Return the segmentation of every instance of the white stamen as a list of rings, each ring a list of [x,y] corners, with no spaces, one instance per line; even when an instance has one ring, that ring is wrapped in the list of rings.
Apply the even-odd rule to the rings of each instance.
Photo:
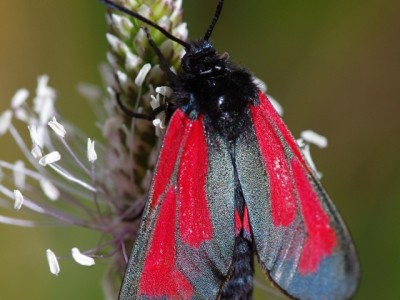
[[[11,106],[13,109],[17,109],[18,108],[25,103],[29,96],[29,94],[28,90],[23,88],[24,89],[20,89],[16,92],[11,101]]]
[[[38,77],[37,82],[38,82],[36,90],[36,97],[43,98],[50,98],[54,99],[56,97],[56,93],[54,89],[48,86],[49,76],[47,75],[43,75]],[[39,113],[40,112],[35,109],[35,111]]]
[[[113,51],[119,54],[126,53],[130,51],[128,47],[120,40],[114,35],[107,33],[106,36],[106,38],[111,47]]]
[[[304,157],[308,164],[314,172],[317,178],[321,179],[322,177],[322,173],[318,171],[314,162],[311,156],[310,148],[310,144],[303,139],[301,138],[299,139],[296,140],[296,141]]]
[[[14,203],[14,207],[16,210],[20,210],[23,204],[24,199],[22,193],[18,190],[14,190],[14,198],[15,202]]]
[[[38,85],[36,91],[36,96],[34,99],[34,110],[40,117],[42,124],[47,123],[54,114],[54,101],[56,97],[56,93],[54,89],[49,87],[48,84],[49,77],[47,75],[43,75],[38,78]]]
[[[59,198],[60,194],[59,190],[52,184],[49,180],[42,178],[39,182],[42,190],[44,193],[50,200],[55,201]]]
[[[170,97],[171,97],[173,93],[173,89],[167,86],[160,86],[162,87],[158,87],[155,89],[156,93],[157,93],[169,98]]]
[[[322,136],[311,130],[301,131],[301,138],[308,143],[313,144],[320,148],[326,148],[328,145],[328,141],[326,137]]]
[[[102,132],[105,137],[109,137],[111,133],[111,135],[122,126],[123,122],[120,117],[121,116],[112,116],[114,117],[109,117],[104,124],[102,128]]]
[[[283,108],[282,107],[272,96],[268,95],[267,96],[268,98],[274,108],[280,116],[283,116],[284,112]]]
[[[65,137],[66,133],[66,131],[63,125],[58,122],[57,121],[55,117],[53,116],[52,120],[48,122],[48,124],[53,131],[59,136],[63,138]]]
[[[106,55],[107,60],[111,67],[116,68],[117,68],[118,64],[118,60],[116,56],[111,52],[107,52]]]
[[[147,75],[151,68],[151,65],[148,63],[144,65],[143,66],[139,72],[136,78],[135,79],[135,83],[138,87],[142,86],[143,83]]]
[[[175,23],[179,23],[181,18],[180,17],[182,14],[182,9],[181,11],[182,4],[182,0],[176,0],[174,3],[174,9],[170,16],[170,19]],[[176,35],[174,32],[173,34],[176,36]]]
[[[53,251],[52,251],[49,249],[46,250],[46,255],[50,270],[51,273],[57,276],[60,272],[60,269],[58,261],[56,256]]]
[[[131,29],[133,28],[133,25],[131,21],[127,18],[126,17],[115,14],[112,14],[112,19],[114,28],[118,31],[118,33],[124,37],[125,38],[129,38],[130,36]]]
[[[127,87],[128,82],[129,83],[128,79],[129,79],[126,73],[123,72],[118,70],[116,73],[117,76],[120,84],[124,87]]]
[[[93,100],[92,101],[96,100],[100,98],[102,94],[102,92],[97,86],[86,83],[79,83],[77,87],[78,92],[84,97],[89,100]]]
[[[153,120],[153,125],[157,127],[157,126],[161,128],[164,128],[161,120],[157,118],[158,119]]]
[[[36,159],[40,159],[43,155],[42,156],[42,152],[39,146],[35,144],[32,149],[31,152],[32,156]]]
[[[160,99],[159,95],[161,94],[157,94],[157,96],[151,95],[151,98],[150,105],[153,110],[159,107],[160,105]]]
[[[266,93],[268,88],[265,82],[260,79],[257,77],[253,77],[253,83],[258,87],[261,92]]]
[[[11,110],[5,110],[0,116],[0,136],[7,132],[11,124],[12,116],[13,115]]]
[[[161,136],[163,133],[165,128],[165,124],[163,119],[165,119],[165,114],[161,113],[160,113],[156,119],[152,122],[156,129],[156,136]]]
[[[95,141],[92,141],[89,137],[87,145],[87,155],[88,161],[92,163],[97,160],[97,154],[95,150]]]
[[[129,51],[129,52],[126,53],[125,63],[125,67],[128,71],[132,71],[133,70],[139,65],[142,63],[142,59],[138,56]]]
[[[148,19],[150,19],[151,13],[152,15],[152,10],[148,5],[142,4],[136,11],[142,16]]]
[[[88,256],[81,253],[78,248],[75,247],[74,249],[73,247],[71,251],[73,259],[79,264],[85,266],[91,266],[95,264],[95,260],[91,257]]]
[[[26,122],[30,119],[29,118],[27,111],[24,108],[20,107],[19,107],[15,109],[15,117],[19,120],[25,122]]]
[[[182,0],[175,0],[174,5],[176,10],[177,9],[181,9],[182,7]]]
[[[43,140],[44,142],[43,135],[43,131],[40,131],[39,133],[38,127],[35,125],[30,125],[28,127],[30,134],[31,139],[33,144],[36,145],[37,145],[42,148],[43,146]]]
[[[187,40],[188,36],[188,33],[187,24],[188,23],[184,22],[175,27],[172,32],[173,34],[173,35],[182,40]]]
[[[19,160],[14,164],[13,172],[14,182],[14,184],[19,188],[24,189],[25,185],[25,180],[26,176],[25,171],[25,165],[23,161]]]
[[[59,152],[58,151],[54,151],[44,156],[39,160],[39,164],[43,166],[45,166],[52,163],[59,161],[61,158],[61,156]]]
[[[124,4],[125,3],[126,3],[126,7],[132,10],[136,9],[137,8],[139,4],[137,0],[125,0]]]
[[[46,101],[43,102],[43,107],[39,114],[41,123],[43,124],[47,123],[54,114],[55,112],[53,99],[49,98],[46,98]]]
[[[168,17],[164,15],[164,16],[161,17],[157,22],[158,25],[168,31],[169,31],[172,25],[172,21]]]

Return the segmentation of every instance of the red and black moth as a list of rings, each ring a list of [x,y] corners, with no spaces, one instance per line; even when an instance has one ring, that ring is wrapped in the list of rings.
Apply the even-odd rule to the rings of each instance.
[[[137,239],[133,248],[119,297],[121,300],[144,299],[251,299],[253,288],[253,257],[255,257],[269,278],[290,298],[328,300],[349,299],[356,290],[359,276],[359,263],[351,238],[339,214],[300,151],[293,137],[265,95],[259,91],[250,73],[232,63],[227,55],[218,54],[209,40],[222,8],[223,0],[219,0],[216,13],[203,39],[188,43],[173,36],[149,20],[110,1],[102,0],[109,6],[124,12],[159,30],[170,39],[181,44],[187,50],[182,59],[182,74],[176,75],[172,72],[148,33],[149,42],[157,54],[174,90],[173,111],[162,146]]]

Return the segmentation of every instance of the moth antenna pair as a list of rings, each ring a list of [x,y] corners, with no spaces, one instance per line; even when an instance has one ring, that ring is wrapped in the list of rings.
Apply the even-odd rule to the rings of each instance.
[[[130,10],[109,0],[99,0],[109,7],[120,11],[138,20],[139,20],[156,29],[169,39],[183,46],[186,50],[190,50],[191,44],[180,39],[169,32],[154,22],[133,11]],[[168,63],[158,47],[155,43],[150,34],[148,28],[145,27],[144,30],[150,45],[160,61],[161,69],[165,72],[171,83],[175,87],[180,87],[181,83],[177,75],[173,72],[172,72]],[[123,112],[129,116],[141,119],[153,120],[156,115],[164,109],[159,109],[151,114],[149,115],[137,113],[130,110],[123,104],[118,93],[116,91],[116,97],[117,103]],[[224,0],[219,0],[213,17],[203,39],[208,41],[218,20],[222,10]],[[166,109],[165,104],[162,108]]]
[[[103,3],[110,7],[120,11],[141,21],[145,23],[158,30],[168,38],[182,45],[186,49],[188,49],[192,46],[188,43],[176,37],[160,26],[154,22],[146,18],[139,14],[128,9],[109,0],[99,0]],[[211,35],[216,24],[217,23],[223,7],[224,0],[219,0],[212,20],[205,34],[203,39],[207,41],[210,39]]]

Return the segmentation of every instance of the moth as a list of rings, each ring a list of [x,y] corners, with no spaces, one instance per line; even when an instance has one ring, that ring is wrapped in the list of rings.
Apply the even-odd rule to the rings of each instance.
[[[158,159],[138,235],[131,254],[119,296],[120,300],[148,299],[251,299],[253,290],[254,257],[269,278],[284,294],[293,299],[337,300],[350,298],[356,290],[359,276],[359,263],[349,232],[329,197],[302,154],[292,135],[265,95],[259,90],[250,72],[234,64],[226,54],[219,54],[209,40],[222,10],[223,0],[218,0],[215,14],[203,38],[192,42],[180,40],[150,20],[109,0],[101,0],[106,4],[157,29],[167,37],[183,46],[186,52],[181,61],[182,71],[178,76],[172,72],[147,30],[146,31],[150,44],[160,59],[160,63],[174,90],[173,110]]]

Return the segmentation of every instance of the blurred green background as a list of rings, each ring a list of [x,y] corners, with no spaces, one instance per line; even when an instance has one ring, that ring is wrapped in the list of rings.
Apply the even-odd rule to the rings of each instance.
[[[326,150],[313,149],[313,155],[318,167],[324,174],[323,182],[352,232],[361,259],[362,279],[356,299],[398,299],[400,294],[400,134],[400,79],[400,0],[290,1],[227,0],[221,19],[213,36],[214,44],[220,52],[228,51],[236,62],[246,66],[269,85],[269,92],[281,103],[285,110],[284,119],[296,137],[304,129],[312,129],[328,137],[330,145]],[[17,88],[28,87],[33,93],[37,76],[45,73],[50,75],[50,83],[59,93],[59,107],[65,117],[84,129],[90,137],[98,135],[88,105],[75,91],[76,84],[82,81],[100,84],[97,66],[104,59],[106,51],[104,9],[96,0],[86,1],[15,0],[0,2],[0,111],[6,109]],[[101,281],[106,265],[101,262],[93,268],[85,268],[67,260],[62,261],[61,273],[57,279],[49,273],[44,253],[49,247],[59,254],[68,254],[71,247],[76,246],[83,248],[95,245],[98,237],[89,232],[73,229],[28,229],[0,226],[0,299],[102,299]],[[195,38],[203,34],[214,10],[215,0],[200,1],[185,0],[184,4],[191,37]],[[9,135],[0,138],[0,158],[13,162],[21,157]]]

